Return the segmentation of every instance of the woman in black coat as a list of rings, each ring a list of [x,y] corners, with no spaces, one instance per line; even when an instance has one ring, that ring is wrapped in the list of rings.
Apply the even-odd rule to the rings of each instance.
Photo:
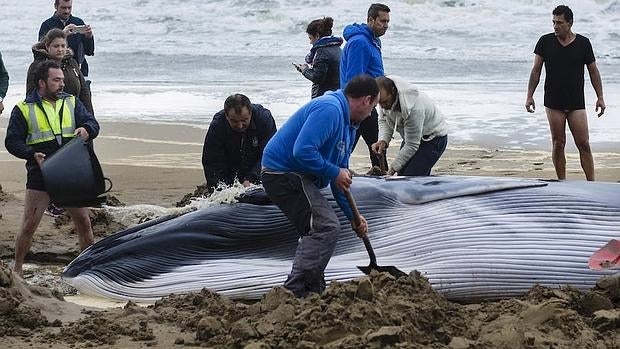
[[[333,20],[330,16],[314,20],[307,26],[306,32],[310,41],[313,46],[305,59],[306,64],[295,64],[296,69],[304,76],[308,79],[313,82],[311,93],[311,97],[314,98],[322,95],[327,91],[333,91],[339,89],[339,64],[342,51],[341,47],[343,39],[332,35]]]

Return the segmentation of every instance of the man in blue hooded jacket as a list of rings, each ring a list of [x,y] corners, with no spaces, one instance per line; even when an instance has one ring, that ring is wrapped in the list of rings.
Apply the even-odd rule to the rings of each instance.
[[[352,79],[344,90],[329,91],[324,95],[312,100],[294,113],[269,141],[264,151],[262,161],[262,180],[265,191],[269,197],[283,212],[295,227],[300,236],[291,272],[284,285],[298,297],[304,297],[312,292],[321,293],[325,288],[324,271],[334,251],[340,231],[340,225],[335,212],[320,190],[329,184],[335,200],[351,222],[351,226],[360,237],[367,234],[367,222],[362,216],[359,224],[355,224],[352,211],[343,192],[349,188],[352,181],[348,166],[354,138],[358,124],[368,117],[378,102],[379,89],[373,78],[367,75],[361,75]]]
[[[385,75],[383,65],[380,37],[386,33],[390,18],[390,8],[383,4],[376,3],[369,6],[366,24],[352,24],[345,27],[343,33],[346,42],[340,61],[340,86],[346,86],[350,79],[359,74],[367,74],[374,78]],[[355,137],[354,148],[361,135],[368,147],[372,166],[377,166],[383,169],[387,169],[387,164],[385,153],[378,155],[371,150],[371,145],[378,141],[378,113],[374,109],[371,116],[362,122]]]

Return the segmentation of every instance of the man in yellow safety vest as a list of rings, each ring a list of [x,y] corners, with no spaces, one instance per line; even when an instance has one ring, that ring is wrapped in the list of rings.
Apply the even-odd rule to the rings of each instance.
[[[99,134],[99,125],[95,118],[75,96],[64,93],[64,76],[60,64],[49,60],[41,63],[35,70],[35,79],[38,87],[30,93],[23,102],[18,103],[13,109],[6,132],[5,145],[8,151],[15,156],[26,160],[27,178],[22,228],[16,237],[14,272],[20,274],[25,257],[31,246],[33,236],[50,201],[50,197],[46,190],[40,167],[46,157],[52,154],[77,135],[85,140],[93,139]],[[81,250],[93,244],[94,238],[87,208],[66,208],[75,226]]]

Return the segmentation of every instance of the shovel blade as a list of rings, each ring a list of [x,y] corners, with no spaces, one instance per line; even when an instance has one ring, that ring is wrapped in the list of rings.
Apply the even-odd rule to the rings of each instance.
[[[378,272],[381,273],[383,272],[388,273],[396,278],[399,278],[407,275],[406,273],[400,270],[393,266],[384,266],[371,265],[367,266],[357,266],[363,273],[369,275],[373,270]]]

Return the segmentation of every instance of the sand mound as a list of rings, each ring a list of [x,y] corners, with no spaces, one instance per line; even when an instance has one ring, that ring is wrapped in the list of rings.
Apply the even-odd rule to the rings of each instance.
[[[217,348],[522,348],[617,348],[620,343],[620,310],[618,306],[620,287],[620,275],[602,279],[594,290],[584,293],[571,288],[551,289],[535,286],[524,297],[476,304],[460,304],[448,301],[432,289],[426,279],[416,272],[397,280],[386,274],[375,274],[344,283],[332,283],[324,294],[298,299],[281,287],[274,288],[259,301],[252,303],[236,302],[205,289],[199,293],[169,296],[146,308],[128,302],[124,308],[101,311],[83,311],[81,320],[53,320],[69,305],[40,290],[38,294],[16,281],[3,266],[0,271],[0,336],[20,348],[39,343],[54,348],[73,346],[110,346],[116,348],[135,348],[147,346],[170,347],[176,344]],[[50,311],[50,304],[64,304],[63,308]]]

